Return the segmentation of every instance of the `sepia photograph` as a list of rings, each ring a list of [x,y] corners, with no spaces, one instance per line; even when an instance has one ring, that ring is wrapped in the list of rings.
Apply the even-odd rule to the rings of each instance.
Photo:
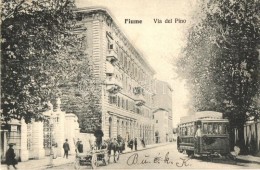
[[[1,170],[71,170],[94,169],[260,169],[260,0],[1,0],[1,119]]]

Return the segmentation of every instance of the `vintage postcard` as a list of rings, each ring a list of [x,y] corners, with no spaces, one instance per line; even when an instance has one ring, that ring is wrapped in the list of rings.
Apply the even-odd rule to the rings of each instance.
[[[86,169],[223,169],[256,169],[260,167],[260,89],[259,67],[260,61],[260,0],[2,0],[1,7],[1,169],[26,169],[30,170],[43,169],[57,170]]]

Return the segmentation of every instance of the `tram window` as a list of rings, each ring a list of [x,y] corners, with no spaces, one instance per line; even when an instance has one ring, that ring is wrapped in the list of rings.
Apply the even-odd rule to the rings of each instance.
[[[187,133],[187,127],[185,127],[184,130],[184,134],[186,137]]]
[[[224,123],[223,124],[219,124],[219,133],[222,134],[227,134],[228,130],[227,131],[228,125]]]
[[[191,135],[195,134],[194,133],[194,126],[191,126]]]
[[[203,133],[207,134],[208,132],[207,127],[207,123],[204,123],[203,126]]]
[[[214,134],[218,134],[218,124],[214,123],[213,126],[213,132]]]
[[[227,132],[227,128],[226,124],[223,124],[223,134],[226,134]]]
[[[190,135],[190,126],[188,126],[187,129],[187,135]]]
[[[208,134],[213,134],[213,127],[212,123],[209,123],[208,126]]]
[[[223,124],[219,124],[219,134],[225,134],[224,131]]]

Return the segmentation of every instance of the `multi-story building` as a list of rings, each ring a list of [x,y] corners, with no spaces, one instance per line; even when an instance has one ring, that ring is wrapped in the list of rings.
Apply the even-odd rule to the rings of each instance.
[[[155,83],[156,94],[154,95],[153,100],[155,109],[153,112],[154,121],[155,125],[155,138],[157,143],[162,142],[167,142],[171,140],[172,140],[173,135],[172,128],[173,128],[172,121],[172,89],[170,85],[166,82],[158,80],[156,80]]]
[[[89,116],[89,127],[92,128],[92,133],[97,124],[101,126],[104,133],[104,138],[114,137],[120,135],[127,140],[133,138],[144,139],[147,145],[154,142],[154,125],[152,119],[152,96],[154,95],[153,76],[156,73],[148,63],[143,55],[137,50],[120,29],[116,23],[114,18],[108,10],[99,8],[91,9],[86,8],[76,10],[77,18],[77,24],[87,29],[83,29],[84,35],[87,36],[86,49],[87,56],[90,61],[92,68],[92,76],[96,83],[95,88],[98,89],[99,100],[96,104],[96,108],[101,109]],[[5,160],[4,154],[8,147],[8,143],[15,143],[14,147],[17,157],[24,161],[31,159],[39,159],[50,154],[50,148],[52,144],[55,149],[55,153],[58,157],[62,155],[62,145],[65,139],[68,139],[73,152],[74,140],[80,136],[77,116],[73,114],[67,114],[59,109],[61,103],[59,100],[57,110],[49,109],[51,110],[42,114],[52,114],[53,121],[51,125],[47,122],[34,122],[27,124],[23,121],[13,120],[7,125],[1,123],[1,160]],[[60,101],[64,101],[62,97]]]
[[[120,135],[127,140],[131,138],[142,138],[145,140],[146,144],[153,143],[154,129],[152,118],[152,96],[154,95],[153,82],[154,84],[153,77],[155,73],[154,69],[150,66],[145,58],[133,45],[118,26],[113,16],[107,9],[101,8],[81,8],[76,11],[77,21],[80,26],[86,28],[87,43],[86,52],[88,55],[93,66],[93,78],[98,81],[97,85],[100,90],[100,95],[101,97],[99,102],[100,112],[94,113],[93,117],[93,121],[88,124],[94,124],[99,121],[104,134],[104,139],[118,136]],[[96,128],[92,126],[91,128]]]

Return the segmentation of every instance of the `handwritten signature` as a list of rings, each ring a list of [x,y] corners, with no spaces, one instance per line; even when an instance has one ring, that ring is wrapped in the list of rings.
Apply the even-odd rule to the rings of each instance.
[[[192,165],[188,162],[190,159],[181,158],[177,161],[175,162],[169,158],[169,152],[167,152],[165,156],[160,156],[160,152],[157,156],[153,157],[150,157],[150,155],[145,155],[145,157],[141,159],[139,157],[138,153],[135,153],[130,156],[127,160],[127,165],[132,166],[130,165],[141,164],[153,164],[151,163],[158,164],[174,164],[178,167],[185,167],[190,166]]]

